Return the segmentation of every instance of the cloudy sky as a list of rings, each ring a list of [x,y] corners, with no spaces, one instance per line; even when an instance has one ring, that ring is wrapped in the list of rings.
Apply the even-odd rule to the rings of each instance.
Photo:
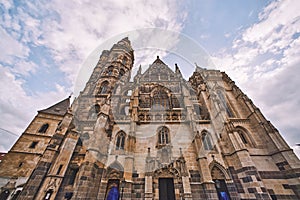
[[[164,40],[161,35],[147,35],[154,40],[165,44],[165,50],[172,49],[183,49],[188,55],[191,49],[183,48],[178,37],[185,37],[202,48],[208,53],[216,68],[226,72],[236,83],[254,102],[271,122],[278,128],[291,147],[300,155],[300,150],[295,144],[300,142],[300,91],[298,87],[300,83],[300,36],[300,0],[289,1],[234,0],[220,1],[215,0],[161,1],[138,1],[126,0],[122,1],[56,0],[24,1],[0,0],[0,115],[0,151],[7,151],[34,117],[37,111],[65,98],[73,91],[78,74],[89,55],[98,47],[106,41],[128,32],[148,28],[175,32],[179,34]],[[136,65],[141,64],[146,65],[153,61],[156,57],[151,50],[145,51],[136,50]],[[163,51],[160,55],[171,66],[175,65],[167,51]],[[185,63],[179,63],[184,74],[188,74],[184,67]],[[189,61],[193,64],[198,59],[190,57]]]

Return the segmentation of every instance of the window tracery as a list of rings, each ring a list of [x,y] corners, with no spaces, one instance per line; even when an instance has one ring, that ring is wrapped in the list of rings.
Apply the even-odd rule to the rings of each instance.
[[[208,132],[204,131],[202,134],[202,142],[204,150],[212,150],[213,148],[213,147],[210,136]]]
[[[109,85],[108,81],[104,81],[101,85],[99,90],[99,94],[104,94],[108,93],[108,85]]]
[[[237,132],[241,140],[244,144],[245,145],[249,147],[253,147],[254,145],[254,144],[246,130],[242,129],[244,128],[239,127],[239,130],[238,128]]]
[[[234,117],[233,113],[228,104],[223,93],[219,90],[217,92],[218,97],[226,112],[229,118],[230,117]]]
[[[157,90],[155,91],[154,91],[152,99],[152,108],[155,110],[162,110],[169,109],[170,105],[169,104],[169,99],[168,95],[165,91],[161,90]]]
[[[125,140],[126,134],[122,131],[117,134],[116,143],[116,150],[124,150],[125,142]]]
[[[164,145],[169,144],[170,140],[169,133],[169,129],[166,127],[161,127],[160,129],[159,127],[158,134],[158,144],[160,145]]]
[[[98,104],[94,104],[96,105],[92,106],[89,112],[89,118],[92,119],[96,119],[98,114],[100,111],[100,106]]]
[[[122,69],[120,69],[118,77],[120,79],[125,73],[126,72]]]
[[[111,67],[108,67],[107,75],[110,76],[114,75],[113,74],[113,71],[114,67],[113,66],[109,66]]]

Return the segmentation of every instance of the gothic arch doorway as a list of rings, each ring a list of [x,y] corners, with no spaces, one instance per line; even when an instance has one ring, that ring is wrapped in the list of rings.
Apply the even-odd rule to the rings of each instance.
[[[174,183],[174,179],[172,178],[159,178],[159,200],[175,200],[175,194]]]
[[[153,199],[157,199],[158,196],[160,200],[173,200],[180,199],[180,197],[183,193],[183,189],[182,180],[179,171],[172,166],[173,165],[168,165],[156,170],[154,173],[153,182],[153,191],[155,191],[155,195],[154,193],[155,198]]]
[[[230,196],[227,188],[226,181],[226,175],[228,175],[223,167],[217,163],[214,163],[213,168],[212,166],[211,172],[212,178],[215,183],[215,185],[217,192],[219,200],[230,200]]]

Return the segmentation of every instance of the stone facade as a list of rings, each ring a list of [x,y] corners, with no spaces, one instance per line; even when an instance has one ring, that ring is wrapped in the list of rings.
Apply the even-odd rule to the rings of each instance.
[[[133,49],[128,38],[124,38],[107,51],[103,51],[97,64],[84,89],[69,107],[69,98],[44,110],[40,111],[16,143],[0,163],[1,199],[52,199],[107,199],[115,191],[124,200],[134,199],[161,200],[204,199],[300,199],[300,164],[299,160],[277,130],[263,115],[253,103],[224,72],[197,67],[187,82],[183,77],[177,64],[174,72],[158,57],[143,74],[141,67],[131,81],[131,72],[134,61]]]

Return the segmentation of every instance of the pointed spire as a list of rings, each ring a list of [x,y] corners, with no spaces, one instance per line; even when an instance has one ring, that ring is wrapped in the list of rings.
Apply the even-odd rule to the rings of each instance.
[[[159,58],[158,54],[157,57],[155,61],[154,61],[152,65],[155,64],[160,64],[167,65]]]
[[[182,76],[182,74],[176,62],[175,64],[175,73],[179,75],[181,78]]]
[[[175,72],[177,73],[181,73],[181,72],[176,62],[175,65]]]
[[[150,149],[152,148],[148,147],[148,152],[147,157],[150,157],[151,153],[150,155]]]
[[[142,66],[140,65],[138,70],[137,73],[137,74],[141,74],[142,70]]]
[[[180,152],[180,157],[183,157],[182,148],[181,147],[179,148]]]

